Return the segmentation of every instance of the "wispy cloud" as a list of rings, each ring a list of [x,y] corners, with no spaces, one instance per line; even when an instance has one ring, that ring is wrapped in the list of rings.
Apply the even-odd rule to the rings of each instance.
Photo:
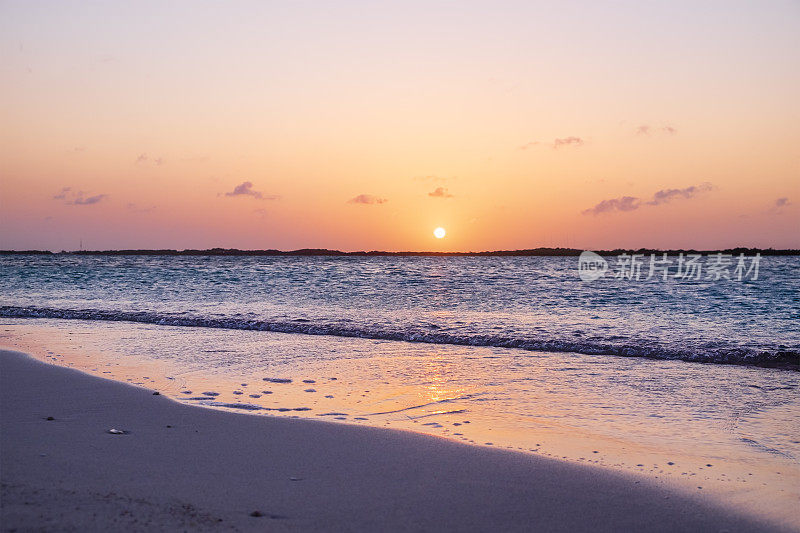
[[[566,136],[568,137],[556,138],[551,142],[544,143],[539,141],[531,141],[517,147],[518,150],[527,150],[536,146],[549,146],[554,149],[557,149],[567,147],[572,147],[576,148],[585,144],[585,140],[580,137],[574,136]]]
[[[573,136],[561,138],[556,138],[553,143],[553,148],[557,149],[563,147],[580,147],[585,143],[583,139],[579,137]]]
[[[88,197],[79,196],[74,199],[71,203],[74,205],[91,205],[96,204],[108,197],[108,195],[104,194],[101,194]]]
[[[597,215],[617,211],[631,211],[639,208],[641,204],[640,200],[638,198],[629,196],[624,196],[617,198],[607,199],[600,202],[591,208],[582,211],[582,214],[587,215]]]
[[[140,165],[147,164],[152,164],[160,166],[166,162],[162,157],[149,157],[146,153],[142,153],[136,158],[135,163]]]
[[[674,135],[678,132],[673,126],[667,125],[657,127],[653,127],[648,124],[642,124],[635,129],[635,134],[641,136],[647,136],[657,134],[661,134]]]
[[[382,198],[369,194],[361,194],[347,201],[347,203],[354,204],[362,204],[366,205],[381,204],[385,203],[389,200]]]
[[[53,199],[58,200],[63,200],[66,205],[91,205],[96,204],[109,197],[107,194],[100,194],[88,196],[82,191],[73,191],[71,187],[64,187],[57,194],[53,196]]]
[[[581,212],[585,215],[597,215],[614,212],[626,212],[635,210],[645,206],[658,206],[679,199],[690,199],[694,198],[699,194],[708,191],[713,190],[713,186],[709,183],[702,183],[704,184],[679,189],[673,188],[660,190],[653,194],[651,199],[644,201],[637,197],[627,196],[603,200],[594,206]]]
[[[428,196],[436,198],[451,198],[454,196],[449,193],[447,188],[443,187],[438,187],[433,191],[429,193],[428,192]]]
[[[67,198],[67,197],[71,192],[71,187],[63,187],[60,192],[53,196],[53,199],[59,200],[63,200]]]
[[[656,192],[651,200],[646,203],[649,205],[660,205],[679,198],[688,199],[695,197],[697,194],[712,190],[713,186],[709,183],[704,183],[697,186],[692,186],[681,189],[664,189]]]
[[[279,195],[266,195],[259,191],[253,190],[253,183],[249,181],[246,181],[236,186],[231,192],[226,192],[225,196],[229,197],[244,196],[249,196],[261,200],[274,200],[279,199]]]
[[[768,214],[779,215],[783,213],[787,207],[793,205],[787,197],[782,197],[776,199],[767,211]]]

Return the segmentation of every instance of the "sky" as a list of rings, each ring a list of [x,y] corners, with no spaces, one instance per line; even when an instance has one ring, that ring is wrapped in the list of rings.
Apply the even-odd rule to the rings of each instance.
[[[800,248],[800,1],[377,2],[246,2],[37,2],[0,0],[0,249],[238,248],[471,251],[563,246],[585,249],[644,247],[708,249],[741,246]],[[448,231],[442,240],[432,236],[438,226]]]

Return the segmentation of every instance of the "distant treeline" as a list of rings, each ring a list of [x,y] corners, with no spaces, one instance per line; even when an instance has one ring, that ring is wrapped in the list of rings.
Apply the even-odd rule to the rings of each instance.
[[[105,256],[307,256],[358,257],[393,256],[408,257],[418,256],[469,257],[497,256],[502,257],[547,256],[578,256],[583,250],[568,248],[542,248],[515,250],[472,252],[419,252],[407,251],[403,252],[369,251],[346,252],[326,249],[302,249],[290,251],[272,250],[248,250],[213,248],[202,250],[173,250],[169,249],[155,250],[114,250],[92,251],[66,251],[58,252],[31,250],[0,250],[0,255],[60,255]],[[769,249],[739,247],[730,249],[716,250],[672,249],[666,250],[641,248],[636,250],[631,249],[595,250],[601,256],[617,256],[623,254],[662,254],[677,255],[681,253],[706,255],[719,253],[735,255],[744,254],[750,256],[759,253],[763,256],[781,256],[800,255],[800,249]]]

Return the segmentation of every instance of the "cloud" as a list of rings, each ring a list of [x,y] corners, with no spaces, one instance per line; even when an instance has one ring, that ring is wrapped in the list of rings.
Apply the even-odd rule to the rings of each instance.
[[[538,141],[531,141],[517,147],[518,150],[524,151],[539,145],[548,146],[552,147],[554,149],[558,149],[564,147],[572,147],[576,148],[585,144],[585,140],[580,137],[574,136],[566,136],[568,137],[556,138],[551,142],[545,143]]]
[[[677,199],[691,199],[703,192],[713,190],[713,185],[709,183],[702,183],[704,184],[678,189],[673,188],[660,190],[653,194],[652,198],[646,202],[636,197],[626,196],[604,200],[592,207],[581,212],[585,215],[598,215],[617,211],[622,212],[626,212],[635,210],[645,206],[655,206],[665,204]]]
[[[447,188],[443,187],[438,187],[433,191],[429,193],[428,192],[428,196],[438,198],[451,198],[454,196],[448,192]]]
[[[245,181],[234,188],[233,191],[225,193],[225,196],[231,197],[240,196],[249,196],[261,200],[275,200],[280,197],[276,195],[266,195],[259,191],[253,190],[253,183],[249,181]]]
[[[629,196],[624,196],[622,197],[604,200],[600,202],[591,208],[582,211],[582,214],[587,215],[597,215],[617,211],[631,211],[639,208],[641,204],[640,200],[638,198]]]
[[[91,205],[96,204],[109,197],[107,194],[100,194],[87,197],[83,191],[73,191],[71,187],[63,187],[60,192],[52,197],[54,200],[64,200],[64,203],[68,205]]]
[[[780,208],[792,205],[788,198],[787,197],[783,197],[775,200],[774,207],[776,208]]]
[[[62,199],[66,199],[67,195],[71,192],[71,187],[63,187],[59,193],[53,196],[53,199],[62,200]]]
[[[156,165],[160,166],[166,161],[161,157],[150,158],[146,153],[142,153],[136,158],[135,163],[138,164],[145,164],[151,162]]]
[[[366,205],[381,204],[386,203],[388,200],[384,198],[380,198],[369,194],[361,194],[347,201],[347,203],[354,204],[362,204]]]
[[[73,205],[92,205],[98,203],[109,196],[105,194],[100,194],[93,196],[84,198],[81,194],[70,203]]]
[[[655,133],[659,133],[671,135],[675,135],[677,131],[674,127],[667,125],[656,128],[654,128],[647,124],[644,124],[637,127],[634,134],[641,136],[647,136]]]
[[[567,137],[561,138],[556,138],[553,143],[553,148],[557,149],[564,146],[569,147],[569,146],[578,147],[583,145],[584,141],[582,138],[574,136]]]
[[[713,189],[712,185],[708,183],[705,183],[698,186],[692,186],[681,189],[664,189],[656,192],[651,200],[646,203],[649,205],[660,205],[679,198],[688,199],[695,197],[698,193],[709,191]]]
[[[768,214],[779,215],[783,213],[785,208],[793,205],[787,197],[782,197],[776,199],[767,211]]]

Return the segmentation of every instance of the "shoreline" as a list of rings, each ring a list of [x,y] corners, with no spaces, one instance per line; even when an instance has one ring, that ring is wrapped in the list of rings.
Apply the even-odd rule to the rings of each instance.
[[[563,339],[552,341],[539,338],[523,339],[508,337],[487,340],[468,336],[450,335],[437,332],[405,334],[394,331],[373,331],[363,328],[353,328],[345,332],[338,326],[253,319],[238,319],[227,317],[210,317],[199,315],[183,315],[178,317],[146,311],[131,311],[92,309],[65,309],[45,307],[25,307],[0,305],[0,319],[17,319],[26,318],[107,322],[118,322],[132,324],[154,324],[180,327],[295,334],[312,336],[353,337],[372,340],[402,342],[437,345],[519,349],[526,352],[543,353],[547,352],[572,353],[618,357],[631,357],[661,361],[677,360],[693,363],[731,365],[746,367],[772,368],[784,371],[800,371],[800,352],[792,348],[778,350],[743,353],[741,348],[730,348],[725,351],[707,354],[683,350],[673,350],[663,347],[626,345],[614,346],[607,342],[591,344]]]
[[[144,530],[178,528],[251,530],[264,528],[314,530],[532,530],[559,531],[632,529],[646,531],[725,529],[732,531],[778,531],[780,527],[720,506],[707,497],[687,495],[644,478],[522,453],[463,444],[446,439],[404,431],[226,412],[181,404],[149,390],[44,363],[19,352],[0,350],[0,468],[3,488],[2,527],[44,527],[95,529],[115,525]],[[107,434],[112,427],[130,432],[124,435]]]

